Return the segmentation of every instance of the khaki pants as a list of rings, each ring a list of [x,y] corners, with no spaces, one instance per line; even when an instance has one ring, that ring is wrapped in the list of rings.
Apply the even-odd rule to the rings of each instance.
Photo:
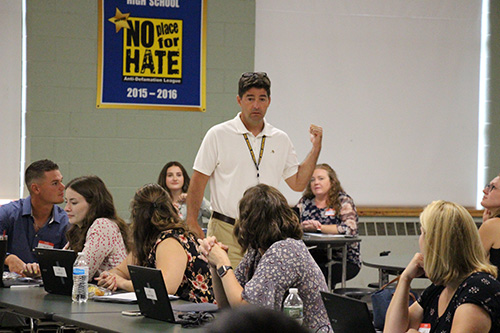
[[[241,248],[236,239],[233,233],[234,226],[230,224],[214,218],[212,217],[210,220],[208,225],[207,236],[215,236],[218,241],[229,247],[228,256],[231,262],[231,267],[236,268],[243,256],[241,253]],[[235,222],[238,223],[238,221]]]

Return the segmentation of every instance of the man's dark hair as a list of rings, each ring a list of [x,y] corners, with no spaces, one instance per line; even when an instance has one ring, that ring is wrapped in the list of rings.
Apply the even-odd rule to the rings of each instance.
[[[267,93],[268,97],[270,97],[271,91],[270,92],[271,83],[269,78],[265,72],[247,72],[242,74],[239,81],[238,90],[238,94],[241,99],[245,93],[252,88],[265,89]]]
[[[25,183],[29,190],[31,185],[34,181],[44,177],[45,173],[46,172],[55,170],[59,170],[59,166],[51,160],[45,159],[43,160],[35,161],[26,169],[25,174]]]

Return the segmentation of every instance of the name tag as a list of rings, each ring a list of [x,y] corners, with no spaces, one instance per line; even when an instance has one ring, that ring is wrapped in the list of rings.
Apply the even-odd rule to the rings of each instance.
[[[57,277],[62,277],[66,278],[67,276],[66,271],[64,267],[57,266],[53,266],[54,275]]]
[[[430,333],[431,327],[432,326],[428,323],[421,323],[419,328],[418,331],[418,332],[425,333]]]
[[[38,243],[38,246],[39,248],[52,249],[54,248],[54,244],[49,242],[40,240]]]
[[[152,301],[157,301],[157,297],[154,289],[152,288],[144,287],[145,294],[147,299],[154,300]]]
[[[334,209],[330,208],[328,208],[325,212],[325,216],[335,216],[336,212]]]

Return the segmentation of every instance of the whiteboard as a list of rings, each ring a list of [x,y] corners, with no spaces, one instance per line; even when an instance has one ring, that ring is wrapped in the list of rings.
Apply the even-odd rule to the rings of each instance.
[[[272,82],[271,103],[266,118],[270,123],[288,133],[294,144],[300,160],[304,159],[310,149],[308,130],[310,122],[324,127],[323,147],[318,161],[328,163],[335,169],[344,188],[353,198],[358,206],[423,206],[436,199],[456,201],[466,206],[475,206],[477,185],[480,35],[481,1],[431,0],[408,1],[394,0],[375,1],[371,0],[256,0],[256,31],[255,70],[267,72]],[[283,181],[280,188],[293,205],[302,195],[291,191]]]

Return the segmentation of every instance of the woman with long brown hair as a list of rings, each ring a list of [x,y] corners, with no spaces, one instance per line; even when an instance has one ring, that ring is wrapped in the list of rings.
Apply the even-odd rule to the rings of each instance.
[[[328,287],[320,269],[311,256],[302,240],[302,230],[297,217],[283,195],[274,187],[264,184],[259,184],[246,190],[239,204],[239,222],[235,225],[234,234],[245,255],[236,268],[231,267],[226,245],[218,242],[214,235],[199,241],[201,251],[211,265],[217,302],[221,306],[235,306],[250,304],[281,311],[286,295],[290,288],[297,288],[299,295],[303,301],[304,326],[315,332],[330,331],[331,327],[319,291],[327,291]]]
[[[212,279],[207,263],[200,258],[194,236],[188,229],[186,223],[180,219],[168,193],[159,184],[147,184],[137,191],[131,204],[131,215],[133,244],[132,251],[120,265],[108,272],[103,272],[99,278],[99,284],[111,290],[122,289],[133,292],[133,287],[127,265],[137,265],[161,269],[168,294],[176,295],[185,300],[199,303],[204,302],[212,302],[214,298],[212,290]]]
[[[172,202],[178,211],[179,216],[182,220],[186,220],[187,214],[187,193],[190,182],[190,178],[185,168],[180,162],[174,161],[170,161],[164,165],[159,175],[157,183],[168,192],[172,200]],[[205,227],[212,213],[209,201],[203,197],[198,216],[198,223],[201,228]]]
[[[83,176],[71,180],[66,186],[65,200],[66,204],[65,209],[71,225],[67,232],[66,236],[68,243],[65,248],[80,252],[84,252],[89,265],[89,280],[91,280],[102,272],[113,268],[123,261],[127,255],[128,248],[128,225],[117,215],[112,196],[102,180],[96,176]]]

